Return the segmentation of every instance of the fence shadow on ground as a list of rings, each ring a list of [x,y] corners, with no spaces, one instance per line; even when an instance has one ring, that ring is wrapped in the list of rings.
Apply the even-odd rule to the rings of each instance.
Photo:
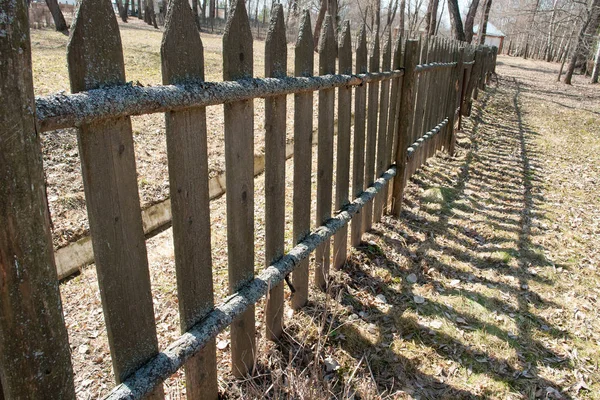
[[[506,102],[499,106],[513,108],[501,122],[494,117],[495,106],[487,109],[498,89],[492,88],[482,96],[480,105],[474,112],[470,133],[459,140],[466,155],[453,159],[434,159],[412,178],[412,192],[443,187],[440,207],[431,207],[421,199],[421,208],[415,211],[420,199],[409,193],[400,222],[388,217],[369,234],[370,241],[357,248],[340,274],[336,274],[330,293],[330,306],[316,300],[300,313],[319,326],[328,343],[307,344],[306,327],[292,324],[277,347],[283,357],[279,362],[285,376],[302,377],[317,394],[323,391],[340,398],[356,393],[359,397],[390,396],[401,391],[425,398],[488,398],[498,394],[493,387],[477,387],[477,376],[481,376],[529,397],[556,395],[560,383],[541,378],[539,368],[571,369],[569,361],[537,339],[534,330],[554,339],[570,338],[568,333],[532,312],[532,308],[560,307],[543,299],[530,286],[531,281],[551,288],[553,282],[535,273],[541,269],[556,267],[544,258],[544,249],[532,243],[534,220],[542,220],[540,189],[543,177],[538,172],[538,154],[532,141],[537,134],[524,124],[519,103],[520,87],[516,81],[501,80]],[[327,372],[319,363],[325,356],[327,346],[340,348],[354,360],[351,364],[373,379],[365,385],[347,378],[349,373]],[[240,390],[263,388],[272,395],[284,386],[287,394],[295,390],[287,379],[273,378],[273,357],[258,363],[259,378],[242,383]],[[416,275],[418,285],[431,293],[458,297],[477,304],[485,314],[462,312],[424,294],[424,303],[415,302],[420,296],[405,279],[410,272]],[[486,351],[469,339],[485,335],[513,356],[508,359],[498,354],[492,345]],[[484,314],[514,319],[516,328],[513,332],[486,320]],[[469,228],[474,217],[491,229],[480,234]],[[437,370],[420,357],[436,357],[441,363]],[[452,380],[454,376],[470,383],[457,387]],[[376,295],[384,295],[387,305],[373,300]],[[442,321],[434,328],[427,320]],[[481,292],[480,287],[488,288],[492,294]],[[460,285],[447,284],[458,279]],[[459,331],[462,339],[451,333]],[[336,309],[349,310],[340,314]],[[409,259],[408,266],[401,259]]]

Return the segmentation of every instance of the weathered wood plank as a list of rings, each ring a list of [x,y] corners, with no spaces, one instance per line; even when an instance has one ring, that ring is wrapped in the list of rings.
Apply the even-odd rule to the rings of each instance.
[[[365,151],[365,185],[370,186],[375,179],[376,144],[377,140],[378,116],[379,82],[372,82],[368,84],[368,100],[366,140]],[[371,41],[371,50],[369,56],[369,72],[380,72],[380,55],[379,28],[374,31]],[[373,204],[371,202],[364,207],[362,226],[363,233],[370,230],[372,226],[373,214]]]
[[[265,102],[265,246],[265,268],[277,261],[284,253],[285,207],[286,117],[286,95],[267,98]],[[275,4],[272,9],[271,20],[265,43],[265,77],[285,77],[287,72],[287,46],[283,8],[282,4]],[[281,282],[268,293],[266,307],[266,338],[273,340],[279,339],[283,331],[284,287]]]
[[[366,86],[363,85],[355,88],[354,97],[355,109],[353,145],[353,168],[352,189],[353,197],[359,196],[364,189],[364,167],[365,145],[366,109]],[[360,29],[357,39],[356,58],[356,65],[355,70],[357,74],[366,73],[368,70],[368,58],[366,34],[366,26],[363,24]],[[351,227],[351,245],[355,247],[360,244],[362,235],[362,212],[353,217]]]
[[[379,104],[379,117],[377,138],[375,175],[377,179],[389,166],[386,159],[386,151],[388,128],[388,122],[390,99],[390,80],[386,80],[381,83],[380,99]],[[383,47],[381,71],[389,71],[391,67],[392,44],[391,33],[389,29],[384,34],[385,38]],[[383,212],[385,197],[385,192],[381,192],[376,197],[374,201],[373,216],[373,222],[380,222]]]
[[[229,185],[226,193],[227,213],[228,263],[229,286],[231,294],[254,278],[254,190],[253,167],[254,142],[253,137],[254,124],[253,99],[224,104],[225,157],[226,163],[226,182],[237,182]],[[223,38],[223,80],[233,80],[252,77],[253,71],[253,42],[244,0],[238,0],[232,5]],[[246,375],[253,369],[255,349],[255,313],[253,305],[231,324],[231,346],[233,375],[240,377]]]
[[[158,348],[147,258],[140,208],[131,124],[130,117],[122,117],[82,126],[78,131],[78,139],[87,209],[98,278],[114,371],[118,383],[122,382],[158,352]],[[73,27],[67,54],[72,93],[76,92],[125,83],[125,75],[122,48],[117,21],[110,2],[106,0],[86,0],[80,5]],[[162,387],[158,387],[152,395],[156,398],[162,398]]]
[[[310,231],[311,199],[311,183],[313,115],[313,92],[294,94],[294,181],[293,204],[293,235],[295,245],[303,240]],[[313,40],[310,17],[310,12],[305,9],[301,22],[297,40],[295,46],[295,76],[312,76],[314,71]],[[297,309],[303,307],[308,299],[309,271],[309,260],[305,258],[291,276],[295,291],[292,296],[292,308]]]
[[[453,156],[455,151],[456,139],[456,118],[460,118],[460,111],[457,112],[457,108],[461,103],[464,72],[464,65],[465,49],[464,47],[460,47],[456,56],[457,64],[451,76],[450,89],[450,100],[448,107],[450,116],[449,121],[449,129],[445,145],[449,155]]]
[[[351,101],[352,93],[350,87],[340,87],[338,90],[338,119],[336,173],[336,185],[335,208],[337,211],[349,203],[350,157],[351,123]],[[350,28],[350,21],[344,21],[338,43],[338,54],[339,64],[338,73],[348,75],[352,74],[352,48]],[[334,236],[333,255],[333,266],[337,269],[341,268],[345,263],[347,254],[347,245],[348,229],[346,225]]]
[[[398,218],[400,215],[402,204],[404,187],[406,182],[408,169],[406,152],[411,136],[414,112],[415,82],[416,75],[414,70],[418,62],[419,42],[415,40],[406,40],[404,59],[405,74],[403,78],[402,92],[400,102],[398,137],[394,157],[397,168],[397,172],[393,187],[393,195],[392,214]]]
[[[452,119],[450,120],[451,126],[450,132],[448,133],[447,146],[447,151],[450,156],[454,156],[454,152],[456,147],[456,130],[461,128],[460,124],[461,117],[462,97],[464,92],[465,70],[464,64],[465,60],[465,47],[459,47],[458,52],[456,70],[453,76],[453,86],[454,84],[453,92],[454,94],[451,112],[452,112]],[[456,122],[457,117],[458,119],[458,124]],[[454,126],[458,125],[458,127]]]
[[[40,139],[36,125],[28,15],[28,3],[24,0],[2,2],[0,9],[0,96],[3,100],[0,109],[0,265],[2,280],[0,287],[0,371],[1,378],[0,398],[15,399],[32,399],[53,397],[64,399],[75,399],[74,387],[69,344],[65,327],[53,253],[49,214],[47,205]]]
[[[397,141],[399,122],[400,103],[403,77],[392,79],[390,94],[390,107],[388,123],[388,134],[386,148],[386,164],[391,165],[394,161],[395,156],[394,151]],[[391,68],[395,70],[403,67],[402,48],[403,39],[399,35],[394,46]],[[384,190],[385,198],[385,212],[390,214],[393,197],[393,183],[396,178],[393,178],[386,186]]]
[[[182,111],[165,113],[165,119],[173,234],[181,331],[186,332],[213,309],[214,303],[212,272],[208,161],[206,119],[205,107]],[[194,16],[186,0],[171,0],[166,17],[166,26],[161,46],[163,84],[176,84],[204,80],[204,69],[203,46],[195,22]],[[185,365],[186,393],[189,399],[218,399],[216,348],[214,339]]]
[[[316,221],[318,227],[331,218],[332,202],[333,158],[334,112],[335,89],[319,90],[318,121],[317,190]],[[331,15],[327,15],[324,21],[319,42],[319,75],[334,74],[336,69],[335,63],[337,48]],[[330,241],[328,241],[317,248],[315,256],[316,265],[315,272],[315,283],[321,290],[326,290],[330,260]]]

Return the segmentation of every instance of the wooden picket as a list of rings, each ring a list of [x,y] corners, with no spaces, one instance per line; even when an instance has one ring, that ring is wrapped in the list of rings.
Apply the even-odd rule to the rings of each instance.
[[[173,236],[181,328],[183,334],[207,314],[214,307],[212,272],[210,219],[208,180],[208,162],[206,116],[205,106],[182,111],[174,111],[165,113],[167,149],[171,198]],[[166,15],[166,26],[161,47],[163,84],[185,83],[191,80],[204,81],[204,60],[203,47],[189,4],[183,0],[173,0]],[[191,399],[214,399],[218,397],[216,347],[214,339],[185,364],[187,397]]]
[[[87,209],[95,257],[95,262],[116,383],[121,383],[158,352],[158,348],[145,241],[142,224],[140,203],[138,191],[131,122],[129,116],[83,125],[77,131]],[[102,0],[87,0],[81,3],[73,26],[67,54],[72,93],[98,88],[102,86],[125,84],[124,62],[119,31],[114,12],[110,3]],[[158,386],[153,393],[152,398],[163,398],[162,387]]]
[[[360,86],[355,89],[354,98],[355,96],[354,130],[353,147],[353,172],[352,189],[354,197],[356,197],[365,190],[364,183],[365,174],[364,170],[365,160],[365,138],[366,116],[366,86]],[[356,59],[356,64],[355,68],[356,74],[363,74],[368,72],[368,61],[366,30],[365,24],[363,24],[360,29],[357,40]],[[353,218],[351,226],[351,245],[355,247],[359,245],[362,237],[363,229],[363,213]]]
[[[388,144],[387,138],[388,130],[389,103],[390,85],[390,80],[381,83],[380,99],[379,104],[379,115],[376,152],[375,176],[379,177],[389,166],[386,161],[386,148]],[[391,59],[392,43],[391,32],[389,29],[383,34],[385,38],[383,47],[381,68],[384,72],[391,69]],[[375,199],[373,210],[373,222],[380,222],[381,220],[384,206],[383,205],[385,193],[381,192]]]
[[[229,185],[226,192],[227,216],[228,268],[230,293],[234,293],[254,278],[254,186],[253,165],[254,143],[253,137],[254,129],[254,109],[252,99],[224,104],[224,118],[226,174],[227,182],[235,182],[235,185]],[[223,80],[234,80],[253,77],[253,42],[244,0],[237,0],[232,7],[223,38]],[[231,324],[231,345],[232,367],[235,376],[244,376],[251,372],[254,365],[255,347],[255,312],[253,304]]]
[[[266,123],[265,148],[265,263],[267,267],[282,257],[284,252],[285,206],[286,120],[286,95],[269,97],[265,103],[265,119]],[[278,78],[285,77],[287,73],[287,46],[283,10],[283,5],[275,4],[272,11],[271,21],[265,44],[265,76]],[[269,292],[266,309],[266,336],[273,340],[279,338],[283,331],[283,325],[284,289],[282,282]]]
[[[38,127],[77,126],[86,200],[105,321],[117,386],[107,398],[163,398],[161,381],[184,366],[188,399],[218,398],[215,336],[230,325],[232,373],[239,378],[252,373],[256,357],[255,303],[266,295],[266,338],[276,341],[283,333],[284,280],[292,273],[291,308],[303,308],[309,297],[309,255],[315,251],[314,282],[319,289],[327,289],[331,237],[333,241],[333,268],[343,268],[348,252],[348,225],[351,220],[350,246],[360,245],[361,236],[389,210],[397,218],[401,211],[403,193],[408,177],[439,152],[454,153],[456,129],[478,91],[484,90],[495,65],[496,52],[438,38],[426,38],[421,42],[397,38],[393,47],[391,31],[385,32],[381,55],[377,29],[368,52],[365,25],[358,33],[353,74],[350,22],[343,22],[337,42],[331,17],[325,16],[319,40],[319,77],[314,77],[313,41],[309,11],[304,12],[295,48],[295,77],[287,77],[287,48],[283,6],[275,4],[265,45],[265,79],[253,79],[253,42],[244,0],[237,0],[231,7],[223,39],[223,85],[204,82],[203,46],[189,4],[184,0],[171,0],[161,49],[163,86],[131,90],[125,83],[123,56],[115,13],[107,0],[83,0],[78,11],[67,50],[72,93],[94,91],[99,97],[62,96],[59,105],[39,99],[35,103],[50,105],[59,115],[44,113]],[[2,153],[11,157],[0,159],[0,172],[22,185],[0,194],[2,216],[11,226],[0,242],[4,265],[14,264],[1,294],[16,299],[15,287],[26,280],[36,301],[33,308],[15,299],[0,318],[0,372],[3,392],[11,397],[35,398],[51,392],[62,398],[74,398],[73,376],[53,261],[38,137],[34,135],[33,93],[25,0],[4,4],[2,10],[14,20],[8,41],[2,40],[0,48],[12,63],[0,63],[2,93],[19,93],[18,102],[10,102],[0,112],[0,130],[12,129],[28,146],[16,150],[10,141],[0,141]],[[130,116],[165,111],[167,148],[178,299],[182,336],[159,353],[137,183]],[[228,266],[230,297],[215,302],[213,290],[209,201],[206,105],[224,104]],[[254,113],[253,98],[265,96],[265,269],[255,278],[254,195]],[[286,157],[286,95],[294,92],[293,249],[284,254]],[[311,183],[314,91],[319,91],[315,230],[311,232]],[[4,317],[10,312],[36,322],[25,331]],[[53,356],[31,362],[26,349],[35,349]],[[334,135],[337,87],[337,148]],[[34,242],[40,251],[24,253]],[[105,108],[106,97],[118,106]],[[31,188],[30,197],[15,197]],[[354,93],[354,123],[351,114]],[[115,96],[122,89],[127,96]],[[29,385],[18,385],[25,378]]]
[[[293,230],[294,244],[301,242],[310,233],[311,197],[312,136],[313,126],[312,116],[313,112],[313,91],[295,94],[294,99],[294,157]],[[314,71],[313,42],[310,14],[306,9],[300,25],[298,37],[295,48],[295,76],[311,77]],[[295,291],[292,297],[292,308],[297,309],[303,307],[308,299],[309,273],[309,259],[304,259],[291,276]]]
[[[378,123],[379,82],[372,82],[368,84],[367,111],[367,122],[365,152],[365,164],[364,168],[365,172],[364,183],[367,187],[373,183],[375,175],[376,147]],[[369,57],[369,72],[376,73],[380,71],[380,45],[379,32],[377,27],[373,32]],[[362,233],[371,230],[373,217],[373,203],[368,203],[363,212],[362,229]]]
[[[350,87],[340,87],[338,90],[338,113],[336,182],[335,209],[339,210],[349,203],[350,155],[351,125],[351,99],[352,95]],[[350,27],[350,21],[344,21],[338,44],[339,74],[352,75],[352,49]],[[335,269],[340,269],[346,261],[347,255],[347,245],[348,229],[344,226],[334,237],[333,256],[333,264]]]
[[[333,159],[334,115],[335,89],[324,89],[319,91],[318,122],[318,148],[317,171],[317,190],[316,223],[318,227],[331,217],[332,205]],[[337,46],[333,29],[333,23],[329,14],[325,19],[323,24],[319,42],[319,75],[335,74],[336,67],[335,63],[337,51]],[[327,241],[317,249],[315,256],[316,263],[315,268],[315,284],[322,290],[326,289],[330,258],[330,243]]]

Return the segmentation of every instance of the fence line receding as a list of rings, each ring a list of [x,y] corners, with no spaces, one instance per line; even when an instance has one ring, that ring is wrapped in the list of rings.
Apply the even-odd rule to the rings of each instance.
[[[275,5],[265,43],[265,79],[253,79],[253,42],[244,0],[232,4],[223,38],[223,82],[204,82],[203,46],[188,1],[171,0],[161,50],[163,86],[144,88],[126,84],[120,35],[111,3],[107,0],[82,0],[67,51],[72,94],[48,96],[34,101],[26,0],[2,3],[4,19],[0,25],[0,95],[9,101],[0,109],[0,174],[4,190],[0,192],[1,229],[0,262],[4,271],[0,320],[0,374],[6,398],[37,398],[52,393],[62,398],[74,398],[73,375],[59,297],[45,196],[38,131],[77,127],[87,212],[116,385],[108,399],[164,398],[161,383],[178,369],[184,366],[188,398],[218,398],[215,336],[231,326],[232,371],[237,377],[249,374],[257,356],[255,305],[266,293],[266,338],[276,341],[282,333],[284,307],[301,308],[307,303],[310,282],[320,290],[327,290],[330,266],[342,268],[349,250],[386,212],[399,218],[406,181],[429,159],[442,150],[453,155],[457,128],[494,70],[496,50],[434,37],[415,40],[392,37],[391,32],[376,33],[368,41],[364,25],[357,36],[354,66],[349,21],[343,22],[337,39],[330,16],[325,17],[319,42],[319,72],[315,77],[310,15],[305,11],[295,46],[294,77],[287,76],[287,50],[283,8]],[[169,182],[181,336],[159,353],[135,164],[130,116],[165,112]],[[224,110],[229,298],[213,298],[206,107],[223,104]],[[265,97],[265,269],[255,276],[253,98]],[[286,176],[286,94],[294,94],[293,176]],[[286,180],[293,180],[293,249],[284,254]],[[317,127],[316,169],[316,230],[310,231],[313,127]],[[291,304],[285,302],[284,282],[290,274]],[[313,91],[318,93],[318,119],[313,121]],[[309,265],[309,254],[316,253],[314,266]]]

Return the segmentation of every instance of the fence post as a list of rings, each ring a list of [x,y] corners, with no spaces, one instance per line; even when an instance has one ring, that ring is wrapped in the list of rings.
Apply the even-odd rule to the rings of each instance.
[[[400,107],[400,101],[403,77],[392,79],[390,98],[390,112],[388,120],[388,134],[386,148],[386,162],[388,166],[392,164],[395,157],[394,151],[397,140],[399,122],[398,118]],[[402,52],[402,37],[399,35],[394,45],[393,56],[391,66],[392,71],[401,69],[403,65]],[[394,178],[384,187],[385,207],[385,212],[389,214],[391,210],[393,187]]]
[[[318,227],[331,218],[332,200],[333,160],[334,112],[335,89],[324,89],[319,91],[318,120],[318,149],[317,172],[317,190],[316,223]],[[319,75],[335,74],[335,64],[337,49],[331,16],[327,15],[324,21],[319,42]],[[326,289],[330,258],[330,240],[316,248],[315,261],[316,259],[315,280],[316,286],[323,290]]]
[[[379,82],[375,81],[368,83],[368,92],[367,123],[365,153],[365,175],[364,182],[367,187],[373,184],[375,173],[376,145],[377,138],[378,118]],[[374,72],[376,73],[380,71],[380,54],[379,29],[378,27],[373,31],[371,49],[369,56],[369,72]],[[371,230],[373,219],[373,202],[371,201],[364,206],[363,210],[362,233]]]
[[[389,105],[390,80],[384,80],[381,84],[379,111],[379,116],[377,142],[376,167],[375,171],[376,175],[376,179],[383,174],[388,167],[386,160],[386,153]],[[391,50],[392,42],[390,29],[388,29],[386,34],[384,33],[385,38],[382,55],[382,71],[389,71],[391,68]],[[373,217],[373,222],[380,222],[383,212],[385,197],[384,191],[378,193],[374,200]]]
[[[455,151],[456,138],[455,121],[457,113],[457,103],[459,106],[461,102],[462,80],[463,73],[465,48],[461,47],[459,50],[456,58],[457,64],[453,72],[452,79],[450,83],[450,98],[448,112],[449,120],[448,125],[449,127],[446,147],[450,156],[453,156]],[[458,112],[460,119],[460,109]]]
[[[206,115],[205,107],[165,113],[167,151],[169,172],[173,235],[181,332],[185,332],[202,319],[214,306],[212,271],[208,170]],[[163,84],[177,84],[192,80],[204,81],[204,66],[203,47],[192,11],[186,0],[172,0],[167,11],[166,24],[161,50]],[[216,349],[214,339],[185,364],[186,393],[189,399],[218,399]]]
[[[0,24],[0,96],[3,100],[0,109],[0,178],[0,266],[2,270],[2,282],[0,289],[0,371],[1,378],[0,397],[29,399],[49,397],[75,399],[75,394],[67,331],[64,324],[50,229],[50,219],[47,206],[41,148],[36,126],[27,2],[23,0],[1,2],[0,12],[4,17]]]
[[[225,154],[226,164],[226,181],[235,183],[227,186],[226,200],[227,206],[228,270],[230,293],[234,293],[254,278],[254,176],[253,171],[254,159],[254,114],[253,99],[229,103],[224,105]],[[231,8],[223,39],[223,80],[235,80],[253,77],[253,42],[244,0],[237,0]],[[251,306],[231,324],[231,349],[233,374],[238,378],[246,375],[253,369],[256,346],[255,331],[255,307]]]
[[[407,164],[407,152],[408,143],[412,130],[414,113],[415,107],[414,103],[415,91],[415,79],[416,77],[415,68],[418,62],[418,41],[414,40],[407,40],[405,48],[404,65],[405,70],[403,80],[400,102],[400,109],[398,117],[399,124],[397,144],[395,151],[395,161],[397,172],[393,187],[392,214],[398,218],[400,215],[404,188],[406,180]]]
[[[313,124],[313,92],[306,92],[294,94],[294,154],[293,161],[294,165],[293,216],[293,230],[294,244],[300,243],[310,231],[311,199],[312,140]],[[301,22],[295,48],[295,76],[312,76],[314,71],[313,38],[309,11],[305,10]],[[309,273],[309,259],[305,258],[292,274],[293,285],[296,291],[292,295],[292,307],[297,310],[306,304],[308,297]]]
[[[265,245],[265,267],[276,261],[284,255],[285,210],[286,118],[286,95],[268,97],[265,101]],[[282,4],[275,4],[271,12],[271,20],[265,43],[265,76],[278,78],[285,77],[287,73],[287,44],[284,21],[283,8]],[[266,337],[271,340],[276,340],[282,335],[283,328],[284,286],[282,282],[268,292],[266,306]]]
[[[351,122],[351,107],[352,89],[349,87],[340,87],[338,90],[338,123],[337,146],[336,185],[335,210],[338,210],[349,203],[349,182]],[[352,48],[350,28],[350,22],[346,20],[343,25],[338,44],[339,74],[352,75]],[[340,269],[346,261],[348,228],[346,224],[334,237],[333,254],[333,265],[335,269]]]
[[[122,382],[158,352],[158,347],[147,257],[138,190],[131,122],[128,116],[84,125],[78,129],[78,139],[87,209],[97,272],[113,365],[117,383]],[[106,0],[85,0],[80,6],[72,30],[67,53],[71,89],[74,93],[107,85],[125,84],[125,76],[122,46],[115,14],[110,2]],[[151,398],[163,398],[161,386],[156,388]]]
[[[366,104],[366,85],[362,85],[355,88],[354,96],[355,100],[354,126],[353,149],[353,167],[352,190],[354,198],[358,196],[364,191],[364,166],[365,144]],[[356,65],[355,70],[357,74],[362,74],[368,72],[367,59],[367,51],[366,28],[364,23],[360,29],[357,40],[356,57]],[[351,225],[351,244],[354,248],[360,244],[362,236],[362,212],[353,217]]]

